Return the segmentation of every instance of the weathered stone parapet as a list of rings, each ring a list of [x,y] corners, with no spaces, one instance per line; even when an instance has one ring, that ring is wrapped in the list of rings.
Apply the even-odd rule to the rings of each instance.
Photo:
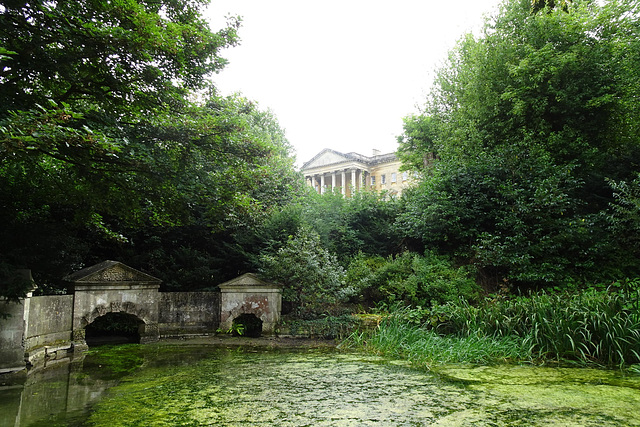
[[[24,299],[18,302],[4,300],[0,300],[0,311],[8,317],[0,318],[0,374],[14,371],[24,369],[25,365],[25,352],[23,339],[25,330],[25,323],[24,319],[25,311]]]
[[[28,322],[30,311],[32,293],[36,287],[31,274],[31,270],[17,270],[14,277],[2,277],[3,281],[22,281],[30,283],[30,290],[25,297],[17,301],[11,301],[4,298],[0,299],[0,312],[4,315],[0,317],[0,373],[6,373],[24,369],[25,365],[25,338],[27,334]]]
[[[214,335],[220,323],[220,292],[164,292],[159,294],[159,318],[158,322],[160,337],[165,338]]]

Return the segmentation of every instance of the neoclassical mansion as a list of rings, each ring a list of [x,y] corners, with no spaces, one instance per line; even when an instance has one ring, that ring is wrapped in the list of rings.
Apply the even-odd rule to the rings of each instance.
[[[304,175],[306,182],[320,193],[328,191],[339,191],[345,196],[350,197],[354,191],[366,189],[374,191],[387,191],[388,196],[400,196],[402,191],[410,185],[411,179],[408,171],[400,171],[401,162],[394,153],[382,154],[377,150],[373,150],[373,155],[369,157],[353,152],[345,154],[331,149],[324,149],[310,160],[303,164],[301,171]]]

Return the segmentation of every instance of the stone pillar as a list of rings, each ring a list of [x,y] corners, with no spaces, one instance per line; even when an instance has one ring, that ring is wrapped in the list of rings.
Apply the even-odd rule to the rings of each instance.
[[[352,187],[351,192],[352,197],[353,195],[357,188],[356,171],[357,171],[356,169],[352,169],[351,172],[351,185]]]
[[[343,170],[341,175],[342,183],[341,192],[344,197],[346,194],[346,174],[345,170]]]
[[[320,193],[323,194],[324,194],[325,190],[325,176],[323,173],[321,176],[321,184]]]
[[[335,191],[336,185],[336,171],[332,172],[332,192]]]

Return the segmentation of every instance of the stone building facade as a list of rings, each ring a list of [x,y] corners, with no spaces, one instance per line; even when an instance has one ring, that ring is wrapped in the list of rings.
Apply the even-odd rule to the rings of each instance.
[[[346,154],[330,149],[324,149],[301,167],[301,171],[304,175],[308,186],[312,186],[317,192],[322,193],[329,191],[339,191],[345,196],[350,197],[354,191],[364,190],[379,191],[386,191],[389,196],[400,196],[404,190],[411,184],[411,177],[409,171],[400,171],[401,163],[394,153],[382,154],[375,149],[371,157],[352,152]]]

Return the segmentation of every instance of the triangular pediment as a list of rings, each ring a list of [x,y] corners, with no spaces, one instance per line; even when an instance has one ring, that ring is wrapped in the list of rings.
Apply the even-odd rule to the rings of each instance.
[[[240,288],[247,287],[280,287],[272,283],[267,282],[259,278],[253,273],[245,273],[245,274],[230,280],[219,285],[220,288],[232,288],[236,287]]]
[[[310,169],[352,160],[352,156],[333,150],[329,149],[324,149],[310,160],[302,166],[302,170]]]
[[[120,262],[108,260],[87,268],[80,270],[65,277],[65,280],[71,282],[79,284],[118,283],[126,282],[127,283],[161,283],[161,280],[126,265]]]

